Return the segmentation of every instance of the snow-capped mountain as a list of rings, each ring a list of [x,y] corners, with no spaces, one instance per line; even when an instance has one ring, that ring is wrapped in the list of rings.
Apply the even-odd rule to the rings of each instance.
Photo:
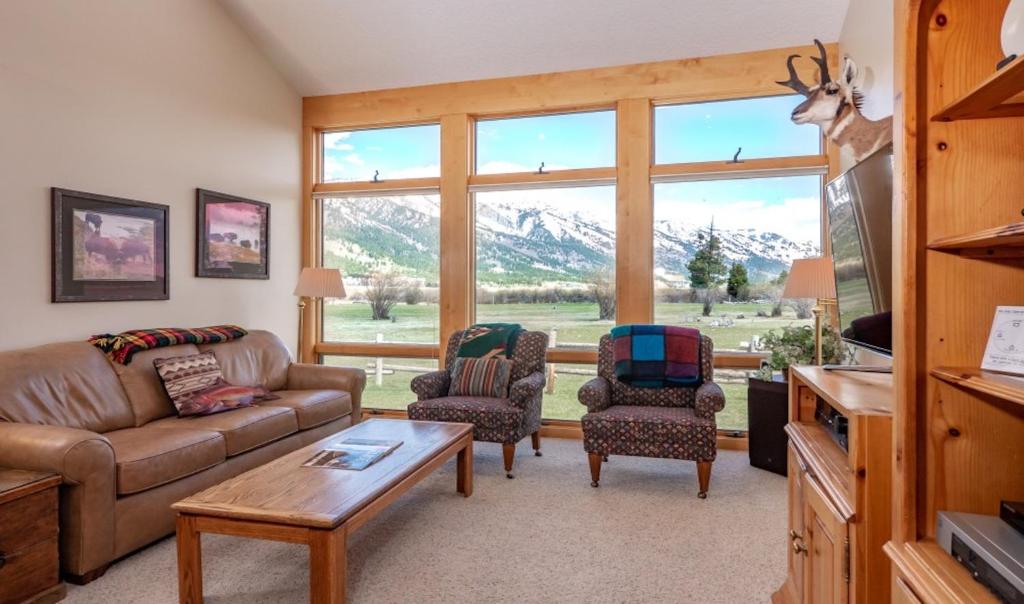
[[[479,203],[477,209],[477,271],[480,284],[507,285],[535,285],[545,283],[571,283],[584,281],[588,275],[613,267],[615,236],[612,220],[540,202]],[[324,243],[326,263],[354,276],[368,273],[382,265],[390,265],[408,275],[436,280],[439,248],[438,233],[440,215],[437,197],[412,196],[401,198],[364,198],[324,201]],[[778,234],[751,229],[716,231],[728,262],[745,263],[752,282],[774,278],[795,259],[818,254],[817,247],[811,242],[796,243]],[[708,225],[661,221],[655,223],[656,270],[659,281],[686,285],[686,265],[699,245],[698,233]]]

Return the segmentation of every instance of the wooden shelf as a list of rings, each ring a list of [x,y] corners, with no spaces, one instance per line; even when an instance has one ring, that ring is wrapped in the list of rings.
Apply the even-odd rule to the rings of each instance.
[[[1024,116],[1024,56],[1021,56],[995,73],[962,97],[948,105],[932,117],[933,121],[954,121],[958,120]]]
[[[1010,224],[951,237],[940,238],[929,243],[928,248],[933,250],[958,254],[969,257],[1015,258],[1024,257],[1024,222]]]
[[[996,604],[998,600],[986,588],[972,578],[969,572],[935,542],[931,540],[922,540],[913,542],[900,544],[888,542],[883,549],[909,583],[911,588],[928,604],[973,602],[979,604],[991,603]]]
[[[969,390],[994,397],[1020,405],[1024,405],[1024,378],[1015,377],[976,368],[954,367],[937,367],[930,371],[931,375],[947,383]]]

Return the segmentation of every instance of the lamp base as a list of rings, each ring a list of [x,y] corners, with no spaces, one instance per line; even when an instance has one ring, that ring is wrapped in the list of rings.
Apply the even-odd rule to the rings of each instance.
[[[301,363],[303,360],[304,325],[304,313],[306,306],[305,298],[300,298],[298,304],[298,332],[296,354],[296,361]]]

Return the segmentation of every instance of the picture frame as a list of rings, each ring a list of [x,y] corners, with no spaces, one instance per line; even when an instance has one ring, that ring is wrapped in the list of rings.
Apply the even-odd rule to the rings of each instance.
[[[168,276],[169,206],[135,200],[54,187],[51,191],[52,231],[52,274],[51,301],[55,303],[76,302],[165,300],[170,298]]]
[[[203,189],[196,189],[196,231],[195,276],[203,278],[253,279],[269,279],[270,242],[270,203],[263,202]]]

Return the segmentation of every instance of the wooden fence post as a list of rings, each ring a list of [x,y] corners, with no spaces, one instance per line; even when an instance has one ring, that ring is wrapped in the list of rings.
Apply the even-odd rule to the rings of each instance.
[[[556,365],[550,362],[547,366],[546,392],[549,394],[553,394],[555,390],[556,372]],[[550,331],[549,340],[549,348],[555,348],[557,345],[557,337],[558,331],[556,327],[552,327]]]
[[[377,357],[375,365],[375,384],[382,387],[383,379],[384,360],[383,357]],[[384,340],[384,336],[383,333],[376,333],[376,342],[381,344]]]

